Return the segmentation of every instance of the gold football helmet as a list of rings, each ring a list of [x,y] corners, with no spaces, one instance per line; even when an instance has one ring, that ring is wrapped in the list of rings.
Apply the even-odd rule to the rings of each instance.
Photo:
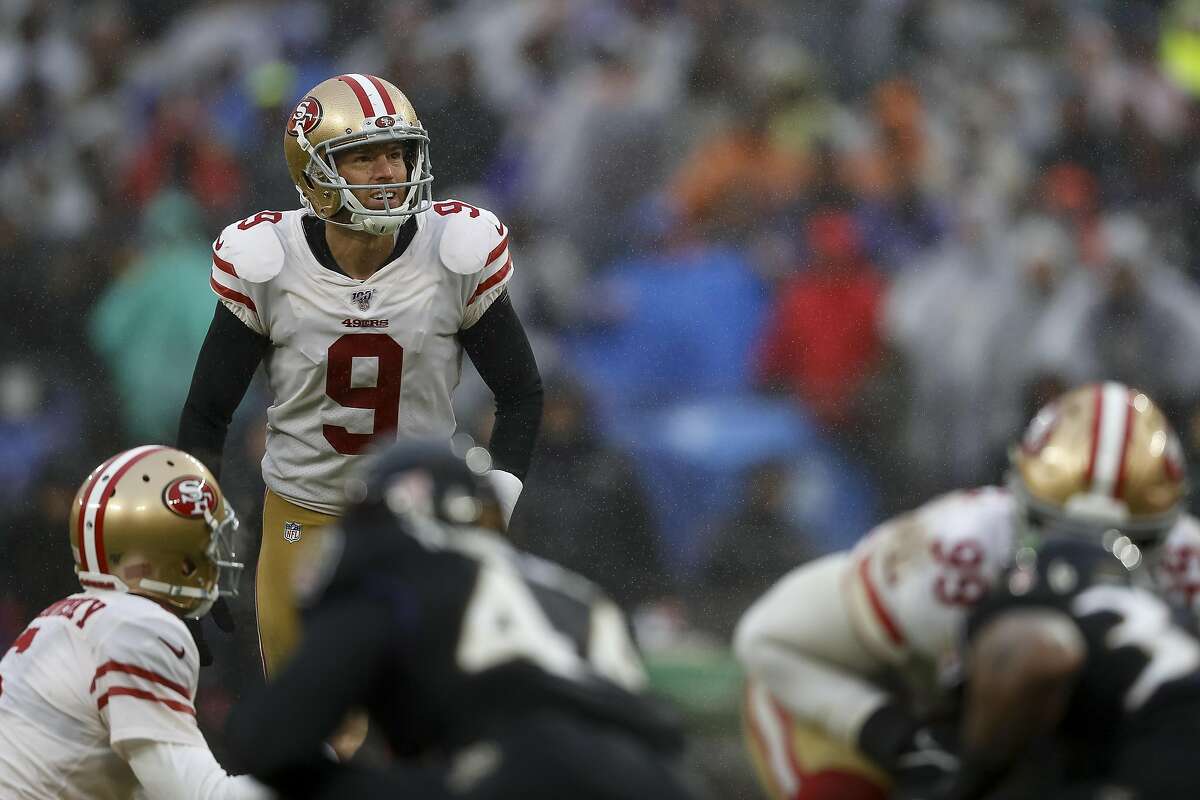
[[[432,205],[429,139],[408,99],[396,86],[373,75],[345,74],[326,80],[311,89],[297,105],[287,122],[284,135],[284,150],[291,177],[307,208],[328,222],[378,235],[392,233],[412,215],[423,212]],[[338,174],[337,154],[365,144],[399,140],[407,144],[408,181],[382,184],[349,184]],[[385,205],[384,209],[367,209],[352,193],[356,189],[381,192]],[[392,193],[403,198],[393,206],[390,198]]]
[[[209,470],[193,456],[172,448],[151,445],[134,448],[115,455],[93,470],[77,492],[69,521],[70,539],[80,583],[86,588],[105,588],[129,591],[162,601],[183,616],[198,618],[206,614],[219,596],[236,596],[242,564],[237,561],[233,543],[239,521]]]
[[[1140,552],[1161,542],[1179,515],[1187,487],[1186,469],[1181,443],[1162,412],[1147,395],[1117,382],[1105,382],[1080,387],[1047,404],[1031,421],[1020,443],[1010,449],[1010,484],[1023,511],[1029,531],[1036,534],[1059,533],[1088,536],[1108,547],[1132,568],[1141,558]]]

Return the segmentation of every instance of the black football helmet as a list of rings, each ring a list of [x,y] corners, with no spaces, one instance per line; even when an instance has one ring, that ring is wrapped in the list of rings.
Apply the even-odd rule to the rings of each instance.
[[[487,527],[499,529],[499,505],[491,486],[484,476],[491,467],[491,456],[483,447],[469,447],[460,455],[450,443],[439,440],[407,440],[392,445],[375,454],[359,477],[351,480],[347,486],[346,524],[378,522],[391,518],[400,520],[408,528],[427,525]]]

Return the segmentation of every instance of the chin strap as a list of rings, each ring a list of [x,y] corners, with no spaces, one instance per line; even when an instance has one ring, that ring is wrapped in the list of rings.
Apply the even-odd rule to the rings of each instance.
[[[488,481],[496,495],[504,520],[505,528],[509,525],[513,511],[523,488],[523,484],[521,480],[511,473],[501,470],[493,469],[486,472],[484,476]]]

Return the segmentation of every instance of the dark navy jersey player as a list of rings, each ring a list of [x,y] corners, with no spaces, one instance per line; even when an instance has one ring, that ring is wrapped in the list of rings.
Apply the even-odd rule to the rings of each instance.
[[[992,797],[1017,767],[1041,764],[1037,790],[1025,785],[1022,797],[1167,800],[1200,797],[1200,643],[1189,629],[1191,617],[1177,612],[1152,593],[1136,586],[1121,561],[1096,543],[1050,541],[1011,568],[994,592],[976,608],[968,622],[965,706],[962,727],[963,768],[956,786],[947,796],[960,799]]]
[[[555,581],[550,565],[532,566],[508,547],[487,546],[482,530],[499,511],[482,473],[442,444],[400,444],[378,457],[364,479],[350,484],[351,501],[322,574],[315,574],[304,638],[294,660],[260,696],[246,700],[230,719],[229,733],[241,766],[290,797],[369,796],[575,798],[686,798],[692,796],[673,765],[683,743],[673,713],[639,691],[637,654],[607,625],[604,602]],[[314,763],[313,755],[350,709],[362,707],[398,759],[390,772]]]

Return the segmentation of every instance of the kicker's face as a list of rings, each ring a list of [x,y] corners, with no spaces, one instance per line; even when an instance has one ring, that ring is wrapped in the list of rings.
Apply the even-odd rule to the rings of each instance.
[[[338,174],[350,184],[388,184],[401,183],[408,180],[407,148],[403,142],[385,142],[363,145],[338,154],[336,164]],[[387,190],[371,189],[357,189],[351,190],[364,207],[371,210],[380,210],[399,207],[405,200],[405,190],[397,188]]]

